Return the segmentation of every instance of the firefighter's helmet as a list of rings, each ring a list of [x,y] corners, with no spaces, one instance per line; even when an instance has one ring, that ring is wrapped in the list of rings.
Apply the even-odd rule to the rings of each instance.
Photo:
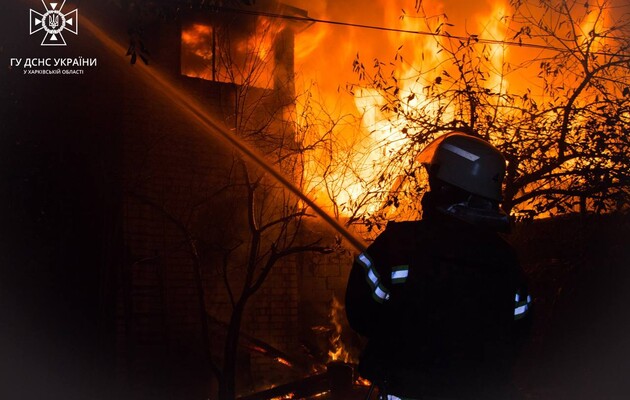
[[[474,195],[498,202],[502,201],[502,183],[505,173],[505,159],[499,150],[484,140],[459,132],[453,132],[442,136],[432,142],[421,152],[419,159],[427,168],[431,176]]]

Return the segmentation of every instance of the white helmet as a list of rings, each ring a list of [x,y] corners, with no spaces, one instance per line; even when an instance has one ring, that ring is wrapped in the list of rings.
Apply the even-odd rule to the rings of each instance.
[[[505,160],[500,151],[486,141],[460,132],[453,132],[442,136],[430,143],[419,155],[419,161],[425,165],[433,177],[475,195],[497,202],[502,202],[502,184],[505,173]]]

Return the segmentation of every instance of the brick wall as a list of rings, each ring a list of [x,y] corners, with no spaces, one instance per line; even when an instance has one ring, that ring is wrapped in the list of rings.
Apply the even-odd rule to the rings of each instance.
[[[199,307],[195,283],[196,273],[186,240],[176,223],[185,223],[192,230],[199,214],[191,213],[192,207],[225,183],[225,177],[232,164],[231,153],[194,128],[165,101],[145,97],[142,90],[133,89],[126,94],[127,110],[124,142],[126,179],[125,183],[124,230],[127,258],[125,269],[126,295],[121,296],[120,306],[122,339],[119,348],[124,349],[123,366],[133,382],[152,382],[158,378],[173,385],[172,391],[181,386],[203,386],[210,375],[204,366]],[[324,255],[306,253],[284,260],[276,266],[259,292],[250,302],[243,325],[243,332],[299,359],[308,358],[302,346],[304,334],[316,325],[330,325],[329,317],[331,302],[334,296],[342,300],[352,256],[342,254]],[[244,390],[253,390],[302,376],[306,371],[299,368],[290,368],[266,356],[254,352],[244,356],[241,362],[250,368],[241,378]],[[218,261],[215,254],[202,255],[207,310],[211,316],[224,323],[229,321],[231,306],[221,277],[216,270]],[[221,355],[224,329],[212,327],[212,349],[214,354]],[[223,99],[218,95],[208,101],[220,110],[224,107]],[[148,108],[155,116],[168,115],[151,121],[136,116],[146,113]],[[238,282],[238,273],[232,273],[232,283]],[[326,349],[326,342],[319,345],[323,353]],[[137,391],[147,390],[145,383]],[[214,229],[220,227],[220,216]],[[218,210],[227,205],[219,203]]]
[[[188,391],[191,396],[198,397],[204,394],[204,386],[209,374],[205,366],[202,345],[200,312],[195,284],[195,273],[184,233],[177,224],[187,227],[192,203],[205,194],[217,180],[212,176],[220,176],[221,160],[226,160],[225,151],[196,128],[164,98],[157,96],[140,81],[125,84],[123,129],[123,194],[123,232],[125,251],[119,307],[121,328],[119,365],[132,393],[138,397],[163,397]],[[215,98],[208,101],[209,106],[216,105],[220,100]]]

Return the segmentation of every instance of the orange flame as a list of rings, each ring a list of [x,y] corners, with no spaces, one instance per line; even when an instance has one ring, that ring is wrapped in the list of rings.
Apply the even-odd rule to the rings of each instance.
[[[273,60],[275,44],[279,34],[286,27],[284,22],[261,16],[256,18],[253,30],[247,32],[234,34],[237,30],[232,31],[232,27],[221,26],[215,27],[209,24],[193,23],[183,26],[181,36],[181,66],[182,74],[187,76],[229,83],[242,84],[246,82],[258,87],[269,88],[273,86],[273,73],[275,66]]]
[[[289,367],[293,367],[293,364],[287,360],[281,357],[277,357],[273,360],[275,361]]]
[[[459,71],[450,61],[447,49],[454,50],[459,44],[445,35],[421,35],[410,32],[445,33],[466,37],[478,37],[494,41],[479,44],[476,48],[483,60],[483,87],[495,94],[525,93],[541,102],[549,100],[534,72],[535,62],[513,71],[512,65],[521,66],[541,55],[544,51],[504,45],[501,41],[514,41],[511,11],[506,0],[493,0],[483,3],[427,0],[415,3],[420,9],[414,13],[408,0],[380,0],[372,2],[347,2],[287,0],[289,4],[305,9],[314,18],[400,29],[406,32],[382,31],[316,23],[296,36],[294,49],[297,78],[298,93],[318,93],[324,110],[331,110],[328,123],[300,120],[302,112],[309,105],[297,104],[297,136],[303,148],[313,149],[304,154],[304,190],[321,204],[329,204],[326,210],[338,217],[354,217],[379,212],[389,219],[392,208],[384,208],[388,193],[375,193],[373,183],[395,154],[410,145],[411,141],[405,130],[407,121],[398,114],[382,110],[387,101],[378,90],[362,87],[355,88],[352,96],[340,97],[340,88],[348,82],[357,81],[350,62],[360,54],[360,60],[367,64],[390,60],[397,48],[400,62],[391,65],[391,76],[398,81],[402,112],[420,110],[429,115],[441,115],[442,120],[456,120],[457,105],[431,102],[423,89],[446,76],[457,76]],[[181,67],[185,75],[222,80],[220,68],[209,65],[221,56],[220,49],[208,47],[214,33],[211,27],[193,23],[182,32],[182,54],[187,53],[193,61]],[[257,62],[269,63],[273,58],[275,36],[285,28],[283,20],[258,17],[252,35],[242,37],[234,44],[238,54],[248,54]],[[602,31],[611,18],[592,12],[576,22],[583,38]],[[265,70],[258,79],[257,86],[271,87],[272,72]],[[513,112],[510,107],[496,107],[498,117]],[[507,96],[490,96],[497,106],[507,101]],[[596,51],[606,45],[603,40],[597,39],[590,51]]]
[[[369,214],[381,209],[384,203],[384,197],[375,195],[366,183],[373,182],[380,171],[378,167],[386,164],[390,157],[409,143],[409,138],[403,131],[406,121],[401,117],[384,114],[382,107],[386,101],[378,91],[359,87],[354,93],[353,102],[334,106],[340,114],[353,114],[360,122],[360,126],[346,126],[336,130],[334,141],[335,148],[312,152],[305,162],[306,189],[320,200],[328,198],[335,206],[338,214],[345,215],[357,211],[361,214]],[[344,32],[340,43],[340,35],[331,28],[316,25],[296,38],[296,43],[301,43],[303,35],[308,35],[309,48],[296,48],[296,60],[309,59],[309,64],[302,67],[301,72],[317,81],[321,71],[330,71],[332,61],[336,58],[349,62],[357,52],[374,53],[377,58],[387,60],[391,56],[383,53],[383,49],[390,51],[399,47],[406,51],[405,62],[401,62],[393,73],[400,85],[399,98],[409,100],[401,103],[407,110],[421,107],[434,113],[438,112],[439,105],[429,103],[422,89],[441,75],[441,69],[448,70],[456,67],[446,65],[447,56],[437,50],[437,43],[444,44],[448,39],[439,36],[431,37],[403,32],[382,32],[359,31]],[[406,15],[400,16],[400,10],[409,6],[408,1],[381,1],[369,5],[362,2],[361,9],[351,13],[363,22],[381,26],[392,26],[392,21],[401,21],[397,28],[408,31],[434,31],[449,26],[444,2],[424,2],[422,11],[428,16],[440,16],[436,18],[419,18]],[[496,40],[505,40],[507,29],[506,6],[500,1],[488,12],[475,15],[475,21],[479,31]],[[493,68],[488,86],[504,94],[510,86],[503,73],[504,63],[508,53],[505,46],[488,45],[487,55]],[[324,98],[338,98],[339,79],[354,80],[349,67],[337,66],[335,86],[323,78],[324,84],[318,86]],[[422,81],[410,79],[416,75],[418,66],[427,72]],[[448,108],[441,113],[454,116],[455,110]],[[332,11],[341,6],[330,3],[329,7]],[[312,40],[319,40],[319,45],[315,47]],[[350,14],[344,14],[345,19],[351,18]]]
[[[360,377],[359,377],[355,380],[354,384],[358,386],[368,386],[368,387],[372,385],[372,382],[364,378]]]
[[[381,110],[386,101],[378,91],[366,88],[357,88],[352,99],[331,104],[331,99],[339,99],[339,86],[357,79],[351,74],[350,62],[360,52],[362,61],[367,64],[374,60],[390,60],[396,48],[405,59],[393,67],[392,75],[400,86],[399,99],[412,99],[400,103],[404,110],[421,109],[428,113],[437,114],[439,108],[444,120],[455,120],[456,107],[451,104],[441,108],[436,104],[429,103],[423,89],[446,73],[457,77],[458,70],[448,62],[448,55],[440,50],[437,45],[457,47],[457,41],[444,36],[419,35],[406,32],[382,32],[363,29],[334,27],[316,23],[296,38],[296,43],[307,42],[308,46],[296,47],[297,67],[308,82],[315,80],[327,107],[337,111],[337,115],[352,115],[360,122],[360,126],[347,124],[336,127],[331,147],[309,153],[305,162],[306,188],[311,195],[330,204],[330,210],[341,216],[364,215],[378,211],[388,213],[388,209],[383,208],[387,193],[376,194],[371,186],[393,154],[409,145],[410,140],[403,130],[406,121],[396,115],[389,115]],[[541,103],[548,100],[537,76],[537,65],[530,61],[544,54],[545,50],[506,46],[502,41],[514,41],[511,10],[506,0],[496,0],[484,3],[464,3],[452,0],[415,2],[422,6],[419,15],[412,15],[409,2],[405,0],[382,0],[373,2],[317,2],[316,17],[379,26],[387,26],[413,32],[446,32],[465,37],[474,36],[494,41],[476,45],[484,61],[484,88],[498,95],[490,97],[497,106],[507,102],[507,93],[527,94]],[[610,17],[592,12],[578,23],[583,37],[601,32]],[[498,107],[497,116],[514,112],[510,107]],[[310,4],[304,0],[292,0],[295,4],[309,10]],[[595,40],[595,51],[604,46],[603,40]],[[416,79],[419,70],[423,71],[421,80]],[[321,137],[322,132],[315,132],[313,137]],[[304,143],[309,144],[307,134]]]
[[[358,365],[358,360],[348,348],[342,339],[342,334],[344,327],[342,323],[344,316],[344,308],[342,303],[335,297],[333,297],[330,316],[330,320],[335,329],[331,337],[330,342],[331,349],[328,352],[328,362],[338,361],[350,364]],[[355,379],[353,383],[356,386],[370,386],[372,382],[355,374]]]
[[[356,363],[357,360],[352,357],[350,353],[346,348],[342,340],[342,333],[343,327],[341,322],[344,317],[343,306],[337,299],[336,297],[333,297],[330,318],[335,330],[330,340],[331,349],[328,351],[329,361],[342,361],[346,363]]]

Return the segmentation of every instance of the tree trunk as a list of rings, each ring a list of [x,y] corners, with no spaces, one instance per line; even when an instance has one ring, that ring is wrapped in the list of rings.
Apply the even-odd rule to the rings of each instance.
[[[242,297],[236,304],[233,310],[229,323],[224,351],[223,371],[222,378],[219,383],[219,400],[234,400],[236,397],[236,376],[238,344],[242,320],[243,315],[247,298]]]

